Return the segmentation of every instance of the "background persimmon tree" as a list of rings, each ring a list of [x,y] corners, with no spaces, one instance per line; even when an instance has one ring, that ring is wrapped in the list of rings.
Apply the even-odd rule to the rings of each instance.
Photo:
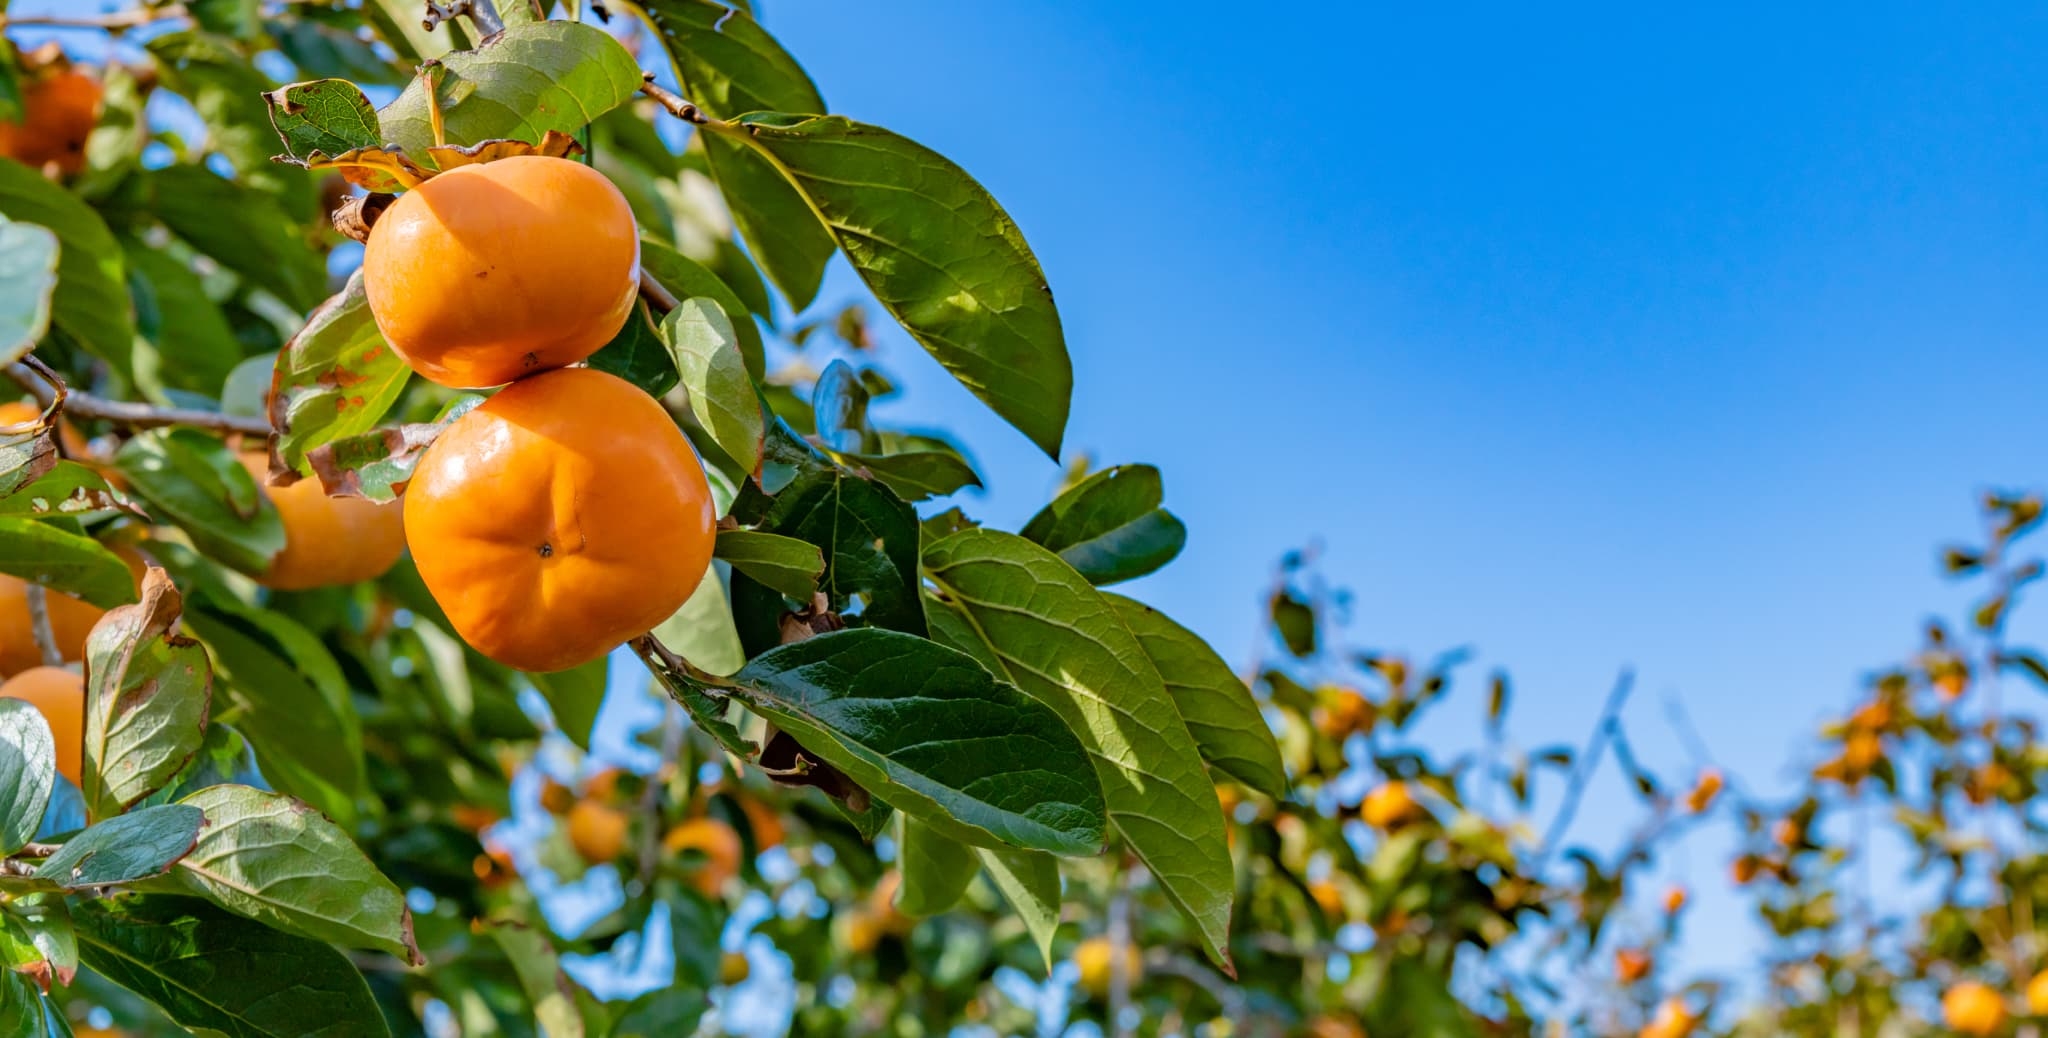
[[[56,776],[53,729],[33,708],[0,706],[0,1034],[668,1035],[746,1027],[786,1009],[802,1034],[1024,1033],[1082,1023],[1137,1034],[1446,1034],[1918,1033],[1942,1026],[1942,997],[1967,981],[1985,984],[1970,1034],[2030,1027],[2044,865],[2036,792],[2047,761],[2031,721],[2000,708],[1998,673],[2048,680],[2048,662],[2004,640],[2009,611],[2040,568],[2015,553],[2041,513],[2034,497],[1992,497],[1985,543],[1948,553],[1952,570],[1990,583],[1985,606],[1852,703],[1789,799],[1638,760],[1620,723],[1625,675],[1583,747],[1517,747],[1507,675],[1474,676],[1459,653],[1424,660],[1348,644],[1342,603],[1305,555],[1284,559],[1269,595],[1270,639],[1244,675],[1171,618],[1110,589],[1171,562],[1186,536],[1150,466],[1074,463],[1044,510],[1015,533],[978,526],[967,490],[988,478],[945,433],[875,421],[869,403],[895,395],[876,342],[917,343],[1049,456],[1063,449],[1071,368],[1047,280],[1014,224],[968,173],[913,141],[840,115],[746,6],[679,0],[560,5],[198,1],[69,20],[96,40],[71,57],[14,40],[64,18],[15,17],[0,52],[0,122],[22,123],[38,86],[75,61],[101,92],[76,158],[0,161],[0,366],[42,417],[0,427],[0,571],[34,585],[0,647],[58,648],[37,622],[61,594],[107,609],[79,661],[87,686],[80,781]],[[253,584],[286,541],[270,489],[304,479],[332,494],[392,501],[436,431],[479,399],[417,379],[379,338],[355,270],[358,240],[389,197],[452,165],[535,149],[586,160],[622,189],[640,225],[644,279],[634,318],[590,363],[660,396],[706,462],[724,519],[713,568],[684,609],[614,661],[546,675],[509,671],[462,644],[407,560],[361,584],[282,592]],[[1686,896],[1642,883],[1664,847],[1730,825],[1771,949],[1763,982],[1683,973]],[[1906,910],[1849,881],[1874,815],[1944,883],[1931,903]],[[1618,847],[1592,850],[1569,839],[1581,791],[1616,773],[1641,795],[1642,817]],[[662,704],[628,767],[588,752],[606,692]],[[1446,754],[1417,724],[1465,703],[1479,742]],[[840,255],[872,298],[821,300],[823,269]],[[236,461],[252,447],[269,453],[267,482]]]

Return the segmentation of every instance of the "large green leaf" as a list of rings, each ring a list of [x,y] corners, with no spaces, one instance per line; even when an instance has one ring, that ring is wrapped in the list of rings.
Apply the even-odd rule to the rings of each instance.
[[[865,789],[952,839],[978,846],[1013,845],[1071,855],[1099,853],[1104,829],[1102,799],[1084,751],[1056,714],[995,677],[969,657],[919,637],[871,628],[839,631],[775,648],[755,658],[733,678],[732,694]]]
[[[982,487],[980,478],[969,463],[955,452],[944,450],[913,450],[888,454],[840,454],[834,456],[844,465],[866,473],[887,485],[906,501],[915,503],[949,495],[966,487]]]
[[[129,883],[161,875],[193,849],[205,819],[200,809],[179,805],[160,805],[142,808],[96,823],[66,841],[61,848],[37,866],[36,878],[53,882],[69,890]]]
[[[204,147],[225,157],[244,183],[263,189],[282,209],[303,218],[310,216],[314,197],[311,178],[301,171],[270,162],[277,145],[263,95],[276,84],[249,61],[232,40],[202,31],[182,31],[157,37],[146,44],[163,84],[192,102],[206,131]],[[244,191],[238,198],[251,200],[257,195]],[[231,219],[235,214],[223,212],[215,215]]]
[[[972,847],[943,835],[906,813],[902,819],[898,851],[901,882],[895,898],[895,907],[906,915],[921,918],[943,913],[959,901],[980,869],[980,860]]]
[[[826,105],[801,65],[744,11],[704,0],[647,0],[640,7],[665,44],[683,94],[714,118],[732,118],[749,112],[826,113]],[[767,160],[732,142],[706,137],[703,142],[707,159],[737,226],[763,268],[788,299],[792,310],[802,312],[816,297],[825,265],[835,250],[833,239],[802,197]]]
[[[534,1017],[549,1038],[598,1038],[605,1033],[606,1015],[602,1007],[589,992],[562,973],[554,946],[545,934],[530,927],[509,921],[501,921],[490,925],[485,931],[502,948],[533,1008]]]
[[[51,729],[36,707],[21,700],[0,697],[0,856],[11,854],[32,839],[40,827],[55,778],[55,747]]]
[[[833,610],[844,611],[856,594],[866,601],[862,619],[869,624],[917,634],[924,633],[923,611],[918,600],[917,554],[918,532],[916,513],[883,485],[832,468],[803,476],[780,492],[758,526],[763,530],[806,541],[822,549],[826,567],[820,587],[830,598]]]
[[[314,804],[326,814],[346,824],[355,818],[354,797],[365,785],[359,722],[347,684],[331,655],[313,635],[279,612],[245,608],[210,598],[204,607],[187,611],[186,626],[210,648],[221,676],[216,688],[221,713],[234,713],[234,723],[250,736],[265,772],[280,788]]]
[[[148,174],[154,193],[156,215],[181,238],[251,284],[269,291],[296,309],[307,309],[319,301],[328,281],[323,255],[307,245],[305,227],[280,202],[198,165],[173,165]]]
[[[574,135],[600,115],[636,97],[643,80],[638,64],[619,42],[600,28],[573,22],[551,21],[512,26],[473,50],[447,53],[431,72],[447,144],[469,145],[492,139],[516,139],[537,144],[548,130]],[[414,80],[397,99],[378,113],[384,140],[401,146],[416,162],[429,163],[428,148],[436,144],[424,77]]]
[[[74,911],[83,963],[108,979],[150,1000],[185,1028],[237,1038],[270,1038],[279,1034],[313,1038],[388,1038],[389,1029],[361,974],[332,946],[266,928],[193,898],[155,895],[82,904]]]
[[[601,658],[577,667],[562,671],[526,675],[548,703],[558,728],[573,744],[585,750],[589,748],[591,735],[606,689],[609,659]]]
[[[69,532],[55,524],[21,516],[0,516],[0,572],[84,599],[104,608],[134,601],[134,579],[121,559],[89,537]]]
[[[27,975],[0,969],[0,1034],[13,1038],[74,1038],[69,1022],[62,1008],[48,997],[41,994]]]
[[[376,111],[359,87],[345,79],[324,79],[290,84],[265,94],[271,122],[290,157],[303,161],[320,152],[330,156],[361,148],[376,147],[384,143]]]
[[[647,302],[643,299],[635,302],[626,321],[610,341],[587,359],[588,366],[628,380],[652,397],[664,397],[679,384],[680,376],[674,356]]]
[[[1133,579],[1161,568],[1179,554],[1186,540],[1185,526],[1174,516],[1160,507],[1164,494],[1158,470],[1150,465],[1124,465],[1097,472],[1067,490],[1038,513],[1020,533],[1056,553],[1097,586]]]
[[[269,419],[278,433],[276,449],[287,465],[300,469],[306,452],[315,447],[370,431],[402,393],[411,369],[380,335],[368,306],[360,270],[350,276],[343,290],[318,308],[277,358],[272,384]]]
[[[135,492],[151,506],[153,512],[182,528],[203,553],[246,572],[261,573],[285,544],[284,526],[275,508],[261,493],[254,479],[222,441],[197,429],[155,429],[128,440],[115,455],[116,464]]]
[[[157,359],[153,373],[138,362],[138,378],[152,377],[168,387],[211,396],[220,392],[226,377],[242,359],[243,347],[218,305],[209,298],[204,281],[179,254],[123,236],[122,247],[130,278],[130,287],[136,302],[138,332],[154,346]]]
[[[1212,958],[1229,970],[1227,942],[1234,883],[1221,808],[1194,740],[1145,651],[1101,594],[1055,554],[1019,536],[978,528],[942,538],[926,548],[923,562],[949,608],[959,612],[961,623],[934,627],[942,636],[968,630],[1002,661],[1010,679],[1026,692],[1055,708],[1092,753],[1114,825],[1172,899],[1195,924]]]
[[[749,474],[758,468],[763,450],[764,422],[759,398],[749,374],[733,321],[751,322],[744,310],[728,314],[713,298],[703,297],[684,299],[663,319],[662,327],[688,395],[692,415],[711,436],[717,447]]]
[[[679,610],[652,632],[662,643],[700,669],[719,675],[733,674],[744,665],[747,657],[734,626],[733,616],[718,566],[710,566],[692,595]]]
[[[808,601],[815,591],[824,567],[823,556],[815,545],[793,538],[747,530],[725,530],[717,533],[714,555],[759,582],[799,602]]]
[[[412,919],[402,892],[378,871],[346,832],[296,799],[240,785],[219,785],[199,790],[179,802],[204,810],[207,825],[193,851],[177,863],[172,876],[184,887],[236,913],[277,928],[345,946],[380,949],[415,965],[423,961],[412,935]]]
[[[211,705],[212,670],[204,648],[176,631],[182,619],[183,599],[163,569],[152,568],[145,573],[140,602],[111,610],[93,629],[85,646],[87,693],[84,755],[87,761],[81,785],[90,818],[113,817],[167,784],[202,745]]]
[[[1057,861],[1052,855],[1032,851],[981,849],[978,854],[992,882],[1008,901],[1031,937],[1049,971],[1052,964],[1051,947],[1059,925],[1062,893]]]
[[[50,319],[56,327],[126,377],[131,370],[134,331],[121,250],[99,214],[76,197],[21,163],[0,159],[0,213],[13,220],[43,226],[59,239],[58,280]]]
[[[56,286],[61,245],[56,234],[48,229],[31,223],[13,222],[0,215],[0,368],[15,363],[33,347],[48,330]]]
[[[124,494],[112,489],[104,477],[96,470],[78,462],[59,461],[33,482],[0,497],[0,515],[26,516],[42,518],[65,517],[87,522],[121,513],[143,515],[141,509]]]
[[[751,319],[744,319],[738,316],[749,312],[749,308],[731,286],[712,270],[665,245],[642,238],[642,269],[679,300],[695,297],[708,297],[733,319],[733,326],[749,375],[757,381],[763,378],[765,367],[764,348],[760,332]]]
[[[1289,785],[1277,741],[1249,690],[1225,661],[1206,642],[1159,611],[1123,596],[1104,592],[1120,619],[1132,631],[1157,669],[1207,763],[1256,790],[1276,799],[1285,796]]]
[[[980,184],[943,156],[884,129],[834,116],[811,118],[766,114],[746,117],[730,133],[770,160],[806,199],[878,299],[930,353],[976,395],[1052,457],[1058,456],[1069,408],[1072,376],[1061,325],[1046,278],[1016,225]]]

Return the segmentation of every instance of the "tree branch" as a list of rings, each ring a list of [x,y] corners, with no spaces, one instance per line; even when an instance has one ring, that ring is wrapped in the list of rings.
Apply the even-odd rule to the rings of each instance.
[[[693,125],[725,127],[729,124],[712,119],[693,103],[653,82],[654,73],[644,73],[641,91],[658,103],[673,116]]]
[[[0,16],[0,29],[24,26],[57,28],[96,29],[116,32],[148,25],[158,21],[186,18],[187,12],[181,4],[155,8],[141,7],[136,9],[89,17],[71,17],[34,15],[14,16]]]
[[[139,429],[180,426],[266,437],[272,432],[267,419],[186,408],[161,408],[146,404],[111,400],[68,389],[60,376],[36,359],[31,357],[6,369],[7,377],[34,395],[45,411],[67,412],[75,418],[106,421],[126,428]]]
[[[31,634],[44,665],[52,667],[60,666],[63,662],[63,653],[56,641],[51,617],[48,610],[46,589],[39,584],[28,583],[25,588],[26,605],[31,621]]]
[[[639,294],[655,311],[662,315],[674,310],[680,301],[643,268],[640,275]]]
[[[1579,761],[1563,802],[1549,829],[1528,871],[1531,876],[1540,876],[1542,867],[1562,839],[1596,768],[1601,751],[1619,725],[1619,714],[1632,688],[1633,672],[1624,668],[1609,694],[1601,712],[1600,719]]]

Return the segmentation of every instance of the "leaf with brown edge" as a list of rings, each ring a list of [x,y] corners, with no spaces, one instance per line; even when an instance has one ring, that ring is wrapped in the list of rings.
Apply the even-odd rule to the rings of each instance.
[[[273,431],[271,476],[281,485],[298,478],[308,449],[370,431],[402,393],[411,372],[403,359],[383,340],[369,309],[361,271],[355,273],[340,292],[316,309],[276,359],[266,409]]]
[[[574,137],[553,129],[545,132],[540,143],[508,138],[492,139],[468,146],[442,145],[428,148],[427,152],[441,173],[465,165],[481,164],[508,157],[531,156],[570,158],[581,155],[584,149]]]
[[[394,192],[401,189],[416,187],[434,174],[414,162],[395,144],[353,149],[333,156],[316,150],[302,159],[282,158],[275,160],[310,170],[335,169],[351,183],[373,192]]]
[[[213,671],[203,646],[175,631],[182,615],[183,599],[163,569],[151,566],[143,577],[141,602],[112,609],[96,624],[85,645],[86,710],[85,759],[81,784],[89,819],[115,816],[167,784],[202,745],[211,703]]]
[[[483,397],[468,393],[451,402],[433,421],[382,429],[324,444],[306,455],[328,496],[357,497],[379,502],[394,501],[409,481],[425,451],[448,425],[483,401]]]

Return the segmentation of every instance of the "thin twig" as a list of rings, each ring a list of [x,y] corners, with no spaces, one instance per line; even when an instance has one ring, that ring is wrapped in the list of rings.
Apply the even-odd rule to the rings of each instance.
[[[1129,1038],[1133,1030],[1130,1017],[1131,992],[1135,979],[1128,968],[1127,957],[1132,946],[1130,877],[1127,863],[1119,862],[1114,873],[1115,892],[1109,906],[1107,939],[1109,946],[1109,1002],[1111,1033],[1118,1038]]]
[[[727,124],[712,119],[693,103],[654,82],[652,73],[645,73],[640,90],[658,103],[673,116],[694,125],[723,127]]]
[[[31,622],[31,634],[44,665],[52,667],[62,666],[63,654],[57,643],[47,603],[47,590],[39,584],[29,583],[25,589],[25,599]]]
[[[641,888],[646,890],[653,879],[664,834],[661,830],[659,796],[662,784],[659,780],[663,767],[673,763],[681,749],[684,732],[681,708],[675,702],[664,700],[661,726],[660,763],[642,789],[638,809],[643,821],[643,839],[640,847],[637,873]]]
[[[655,310],[664,315],[679,307],[679,300],[655,279],[653,275],[643,269],[640,274],[639,295]]]
[[[1619,714],[1633,685],[1633,671],[1624,668],[1609,694],[1595,729],[1579,761],[1563,802],[1546,835],[1528,872],[1532,876],[1541,874],[1542,867],[1560,842],[1575,814],[1585,789],[1590,782],[1605,744],[1619,726]]]
[[[184,19],[188,14],[181,4],[156,8],[143,7],[131,10],[90,17],[68,17],[35,15],[13,16],[0,16],[0,29],[25,26],[55,28],[97,29],[111,31],[119,31],[148,25],[161,20]]]
[[[263,417],[230,415],[218,412],[181,408],[161,408],[146,404],[109,400],[86,393],[68,390],[59,376],[31,357],[25,362],[9,366],[5,373],[13,381],[35,395],[40,405],[47,411],[62,401],[59,410],[79,419],[102,420],[131,429],[143,429],[177,426],[266,437],[272,432],[268,420]]]

